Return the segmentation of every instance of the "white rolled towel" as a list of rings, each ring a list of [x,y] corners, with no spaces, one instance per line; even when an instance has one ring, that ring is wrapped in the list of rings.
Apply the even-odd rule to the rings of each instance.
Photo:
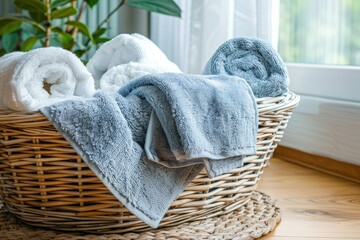
[[[168,72],[182,73],[177,65],[169,60],[166,56],[151,40],[140,34],[134,33],[136,34],[121,34],[109,41],[103,44],[89,61],[87,67],[94,77],[96,88],[99,88],[105,91],[115,91],[127,82],[135,78],[148,74]],[[115,76],[115,80],[110,78]]]
[[[71,52],[58,47],[49,47],[32,50],[28,52],[16,52],[7,54],[0,58],[0,109],[10,109],[18,111],[34,111],[46,106],[62,101],[82,97],[91,97],[95,92],[95,84],[91,74],[77,56]]]

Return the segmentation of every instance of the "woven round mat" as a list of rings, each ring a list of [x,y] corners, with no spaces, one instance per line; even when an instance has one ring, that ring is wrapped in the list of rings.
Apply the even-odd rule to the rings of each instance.
[[[273,230],[281,218],[280,209],[275,206],[275,202],[268,196],[259,192],[254,192],[249,203],[242,207],[236,210],[219,217],[209,218],[205,220],[182,224],[177,226],[160,229],[156,229],[141,233],[112,234],[102,235],[98,235],[82,233],[65,233],[39,228],[29,226],[23,223],[7,212],[1,205],[0,208],[0,239],[5,240],[46,240],[50,239],[63,240],[94,240],[92,239],[105,240],[157,240],[170,239],[168,240],[193,239],[210,239],[214,240],[221,239],[246,240],[259,238]]]

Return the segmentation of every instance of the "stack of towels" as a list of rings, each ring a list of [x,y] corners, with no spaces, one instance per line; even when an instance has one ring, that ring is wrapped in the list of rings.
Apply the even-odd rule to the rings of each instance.
[[[148,39],[138,34],[121,34],[99,48],[86,67],[71,52],[58,48],[49,48],[33,50],[27,53],[12,53],[0,58],[0,109],[11,109],[21,111],[40,110],[72,146],[88,165],[110,190],[130,211],[152,227],[157,227],[169,206],[199,172],[205,167],[210,179],[243,165],[244,156],[256,153],[256,139],[258,124],[256,97],[271,97],[285,94],[289,83],[286,70],[280,57],[268,44],[260,40],[248,38],[239,38],[227,41],[218,49],[208,63],[204,71],[204,75],[192,75],[181,73],[180,69],[166,57],[156,45]]]

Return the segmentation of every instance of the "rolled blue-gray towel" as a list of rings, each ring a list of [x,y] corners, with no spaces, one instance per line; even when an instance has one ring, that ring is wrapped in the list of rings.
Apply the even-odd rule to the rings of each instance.
[[[276,50],[268,43],[259,39],[242,37],[232,39],[225,42],[218,48],[208,62],[203,71],[203,74],[208,75],[234,75],[245,79],[251,87],[255,96],[259,98],[264,97],[274,97],[282,95],[288,91],[289,81],[287,70],[282,59]]]

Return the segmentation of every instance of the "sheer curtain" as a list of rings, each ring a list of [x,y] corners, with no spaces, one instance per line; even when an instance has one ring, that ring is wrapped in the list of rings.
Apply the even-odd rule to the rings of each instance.
[[[181,69],[187,73],[200,73],[208,60],[221,43],[234,37],[247,36],[260,38],[272,43],[275,48],[277,44],[278,18],[279,0],[229,0],[225,1],[213,0],[195,0],[191,1],[185,0],[179,0],[177,1],[183,12],[181,19],[155,14],[151,14],[151,38],[166,54],[171,60],[178,64]]]

